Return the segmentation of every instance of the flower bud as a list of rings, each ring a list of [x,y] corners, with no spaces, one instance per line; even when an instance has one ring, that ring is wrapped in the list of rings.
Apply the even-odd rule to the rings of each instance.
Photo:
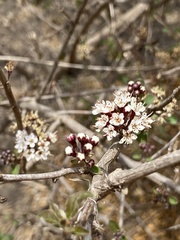
[[[98,137],[94,135],[90,140],[90,142],[93,146],[93,147],[97,145],[99,142],[99,137]]]
[[[72,133],[65,139],[75,148],[77,146],[76,139],[76,138],[75,134],[72,134]]]
[[[72,147],[71,146],[67,146],[65,149],[65,151],[66,155],[70,156],[74,156],[75,153]]]
[[[90,143],[86,143],[83,147],[83,151],[86,155],[87,154],[93,149],[93,145]]]
[[[84,161],[85,159],[85,154],[83,153],[78,152],[76,156],[79,161]]]

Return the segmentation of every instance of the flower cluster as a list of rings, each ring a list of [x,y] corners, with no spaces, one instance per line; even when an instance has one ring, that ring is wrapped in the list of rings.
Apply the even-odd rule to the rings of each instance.
[[[77,136],[75,134],[71,134],[67,137],[67,141],[72,145],[67,147],[66,146],[65,151],[66,155],[71,156],[77,159],[79,163],[82,162],[86,164],[86,166],[90,167],[94,166],[95,162],[94,159],[91,158],[93,149],[99,142],[99,138],[96,136],[90,137],[86,134],[82,133],[78,133]]]
[[[44,134],[44,132],[46,132],[47,125],[45,123],[39,116],[37,111],[32,111],[22,114],[22,120],[24,129],[28,129],[28,133],[30,130],[31,132],[35,131],[38,136],[40,136]],[[11,126],[11,130],[14,132],[18,131],[17,130],[17,123],[13,123]]]
[[[1,153],[0,158],[0,164],[6,165],[13,164],[18,164],[20,161],[20,159],[13,153],[9,150],[5,150]]]
[[[95,126],[97,132],[103,131],[108,140],[112,140],[114,137],[119,136],[120,138],[119,144],[123,143],[130,144],[134,141],[133,140],[137,139],[137,135],[142,131],[151,127],[153,120],[148,116],[146,112],[146,108],[142,102],[138,101],[137,97],[135,97],[128,91],[119,91],[114,94],[115,97],[113,101],[108,101],[102,100],[101,102],[97,102],[93,108],[92,115],[102,114],[96,121]]]
[[[39,136],[38,136],[36,132],[28,132],[28,131],[24,129],[25,130],[18,130],[16,134],[15,147],[16,148],[18,153],[22,153],[22,156],[26,158],[27,161],[36,160],[36,161],[41,160],[47,160],[47,157],[50,155],[49,146],[52,141],[53,144],[56,140],[56,134],[54,133],[45,133],[43,137]]]
[[[47,160],[47,159],[50,154],[49,146],[51,142],[52,143],[56,142],[56,133],[46,132],[46,127],[43,120],[39,118],[38,113],[36,112],[30,112],[26,114],[22,117],[24,129],[22,130],[18,130],[16,134],[15,144],[15,148],[19,154],[23,157],[25,157],[27,161],[36,160],[36,161],[41,160]],[[14,129],[16,129],[16,125],[15,124]]]
[[[144,153],[151,153],[155,148],[155,146],[148,143],[142,142],[144,143],[139,144],[139,146],[142,150]]]

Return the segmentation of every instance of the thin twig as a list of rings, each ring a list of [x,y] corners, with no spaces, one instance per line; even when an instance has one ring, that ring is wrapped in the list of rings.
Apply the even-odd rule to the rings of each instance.
[[[161,110],[173,100],[174,97],[175,99],[178,95],[180,91],[180,86],[176,88],[175,88],[170,96],[169,95],[166,99],[156,106],[153,106],[148,108],[148,112],[152,114],[153,113],[157,111]]]
[[[70,59],[69,62],[74,62],[75,60],[75,56],[76,48],[82,37],[88,30],[88,29],[92,23],[101,12],[110,2],[114,2],[114,0],[107,0],[106,2],[102,3],[99,7],[99,8],[93,10],[93,13],[84,25],[77,37],[72,47],[71,53],[69,59]]]
[[[19,108],[12,91],[11,88],[11,86],[9,80],[7,80],[1,68],[0,70],[0,81],[1,81],[5,91],[7,97],[11,106],[16,120],[17,126],[18,129],[21,130],[23,129],[22,119],[21,118],[21,114]]]
[[[151,231],[147,226],[147,225],[142,219],[139,215],[138,217],[135,211],[126,200],[125,202],[125,206],[129,213],[133,216],[135,216],[137,222],[145,231],[150,238],[150,239],[154,239],[152,240],[156,239],[155,236],[155,234],[151,232]]]
[[[90,65],[78,64],[70,63],[59,61],[57,66],[63,68],[69,68],[83,70],[93,71],[116,72],[125,73],[137,71],[149,71],[161,69],[165,69],[165,66],[161,65],[140,66],[122,67],[103,66],[95,65]],[[37,60],[26,57],[12,56],[0,56],[0,61],[8,61],[19,62],[35,64],[46,66],[53,66],[54,62],[55,61],[45,60]]]
[[[158,151],[153,155],[151,157],[152,161],[153,160],[161,155],[163,151],[167,149],[168,147],[174,143],[179,136],[180,135],[180,131],[166,144]]]
[[[173,68],[160,73],[160,76],[164,76],[171,75],[175,74],[180,71],[180,66],[176,67]]]
[[[54,62],[53,67],[44,85],[44,87],[43,87],[39,97],[40,100],[41,97],[45,92],[48,85],[51,81],[53,77],[58,66],[59,59],[60,60],[63,56],[64,52],[67,47],[68,44],[77,25],[81,16],[88,1],[89,0],[84,0],[83,4],[82,5],[77,14],[76,18],[72,27],[68,35],[67,36],[67,37],[60,49],[59,53],[55,61]]]
[[[149,10],[149,5],[146,3],[144,3],[140,2],[135,5],[129,10],[122,15],[122,16],[118,18],[117,22],[112,22],[112,24],[111,28],[118,29],[118,36],[122,33],[132,24],[143,14]],[[93,36],[89,37],[86,43],[91,46],[94,46],[98,44],[101,39],[106,39],[109,35],[110,31],[109,30],[109,26],[107,26],[103,28],[95,35],[91,35]]]
[[[84,170],[83,168],[65,168],[67,169],[62,169],[58,171],[44,173],[30,174],[17,174],[19,175],[11,174],[0,174],[0,182],[11,182],[28,181],[38,180],[49,179],[55,179],[55,180],[63,176],[73,174],[81,174],[85,171]]]

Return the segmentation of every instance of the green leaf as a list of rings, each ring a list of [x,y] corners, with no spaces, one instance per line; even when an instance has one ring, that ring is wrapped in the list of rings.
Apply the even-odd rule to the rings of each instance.
[[[143,131],[139,133],[138,136],[137,141],[140,142],[144,142],[142,141],[146,142],[147,140],[147,133],[144,131]]]
[[[178,203],[178,199],[174,196],[170,195],[172,196],[169,196],[169,203],[172,205],[177,205]]]
[[[155,95],[149,94],[145,97],[144,101],[146,104],[148,106],[152,104],[155,98],[154,96]]]
[[[101,169],[99,167],[95,166],[94,166],[90,168],[89,169],[89,170],[92,174],[97,175],[102,173]]]
[[[60,209],[58,205],[54,203],[50,204],[50,210],[52,211],[59,221],[66,220],[67,218],[65,211],[62,209]]]
[[[81,204],[83,200],[89,198],[87,197],[92,197],[92,193],[84,191],[80,192],[78,192],[71,195],[68,199],[66,203],[66,212],[67,218],[71,218],[77,211],[81,205]]]
[[[172,116],[167,118],[167,121],[172,125],[176,125],[178,122],[178,120],[176,116],[172,115]]]
[[[12,171],[12,174],[19,174],[20,172],[20,165],[16,165]]]
[[[88,234],[90,232],[88,230],[80,226],[75,226],[73,230],[73,234],[80,236],[83,236]]]
[[[57,226],[60,226],[60,223],[58,219],[50,209],[49,210],[45,210],[41,211],[38,215],[43,218],[44,218],[45,221],[49,223],[53,224]]]
[[[109,224],[108,225],[112,232],[116,232],[120,230],[119,226],[117,222],[113,220],[109,220]]]
[[[152,161],[152,158],[151,157],[147,157],[146,160],[148,162]]]

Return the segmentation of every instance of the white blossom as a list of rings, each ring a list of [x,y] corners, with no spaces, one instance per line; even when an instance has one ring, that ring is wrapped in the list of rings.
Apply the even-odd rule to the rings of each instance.
[[[15,148],[16,150],[17,148],[18,153],[20,153],[26,150],[27,148],[27,144],[25,140],[23,138],[20,142],[20,140],[16,141]]]
[[[128,144],[132,144],[133,142],[133,140],[137,139],[137,135],[136,135],[133,133],[129,131],[123,129],[123,136],[119,142],[121,145],[123,143]]]
[[[48,149],[44,150],[42,149],[38,149],[35,153],[35,159],[36,161],[43,160],[47,160],[49,155],[50,155],[50,151]]]
[[[49,142],[55,143],[57,140],[57,133],[56,132],[52,133],[53,132],[47,132],[45,135],[45,137],[49,140],[51,141]]]
[[[50,138],[52,142],[54,142],[56,138],[55,135],[55,133],[49,133],[45,134],[43,139],[39,140],[38,136],[34,133],[32,131],[29,135],[28,132],[25,130],[18,130],[16,134],[15,147],[16,150],[17,148],[18,153],[22,153],[22,156],[26,158],[27,161],[36,160],[47,160],[47,158],[50,154],[49,148],[50,142]],[[48,139],[48,140],[45,139],[49,138]]]
[[[16,138],[15,143],[16,143],[15,145],[15,149],[19,150],[18,151],[18,153],[20,153],[26,150],[27,149],[27,145],[28,145],[25,139],[25,138],[27,135],[27,131],[23,130],[18,130],[16,134]]]
[[[26,144],[31,148],[34,148],[37,142],[38,142],[38,138],[37,135],[33,134],[35,133],[30,133],[28,136],[28,133],[25,137]]]
[[[125,107],[125,106],[129,101],[130,103],[131,97],[131,96],[129,92],[121,91],[119,92],[117,92],[113,95],[115,95],[115,97],[114,101],[116,105],[120,108]]]
[[[128,105],[131,109],[132,110],[135,112],[136,116],[140,116],[143,112],[145,112],[146,109],[142,102],[137,102],[137,99],[134,97],[133,96],[129,105]]]
[[[151,119],[147,114],[148,113],[143,113],[141,117],[142,125],[146,128],[151,128],[151,124],[155,121]]]
[[[142,123],[142,120],[139,118],[134,118],[131,122],[129,126],[128,125],[128,130],[131,132],[133,132],[137,134],[141,131],[145,129],[145,128]]]
[[[110,124],[111,124],[115,126],[118,126],[123,124],[124,122],[124,114],[122,113],[117,113],[119,112],[115,113],[112,113],[112,115],[110,121],[109,120]]]
[[[42,140],[38,142],[38,150],[44,151],[48,151],[49,149],[50,142],[48,141]]]
[[[28,161],[34,160],[35,158],[35,149],[31,148],[32,149],[27,149],[23,154],[23,155],[26,159]]]
[[[114,94],[115,96],[114,101],[107,101],[103,100],[100,102],[96,103],[93,112],[95,115],[100,113],[101,115],[97,120],[95,124],[96,130],[98,132],[103,131],[108,140],[112,140],[114,137],[118,136],[121,131],[122,137],[119,143],[132,144],[133,140],[137,139],[137,134],[146,129],[150,128],[153,121],[146,113],[146,108],[143,103],[138,101],[138,98],[133,96],[133,94],[127,91],[119,91]],[[129,82],[129,86],[134,84],[134,82]],[[136,85],[140,86],[140,82],[137,82]]]
[[[98,122],[97,120],[95,124],[96,130],[97,132],[101,131],[103,127],[105,127],[109,120],[109,117],[107,115],[103,114],[102,114],[100,118],[98,118]]]
[[[103,101],[101,102],[97,102],[93,108],[94,108],[92,112],[93,115],[96,115],[100,113],[108,113],[113,111],[115,107],[115,106],[114,102],[108,101],[101,100]]]
[[[112,125],[108,125],[107,127],[103,129],[103,132],[106,134],[107,138],[108,141],[112,140],[112,138],[117,136],[118,134],[118,133]]]

